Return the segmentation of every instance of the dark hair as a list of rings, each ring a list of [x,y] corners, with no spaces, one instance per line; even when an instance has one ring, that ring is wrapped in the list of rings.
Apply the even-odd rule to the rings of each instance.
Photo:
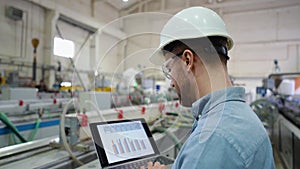
[[[225,60],[229,60],[227,47],[228,45],[227,38],[218,36],[209,36],[211,37],[189,39],[177,40],[174,41],[164,46],[162,50],[164,55],[168,52],[172,52],[178,48],[184,48],[192,50],[194,53],[201,54],[205,56],[214,54],[217,52],[219,56],[225,58]]]

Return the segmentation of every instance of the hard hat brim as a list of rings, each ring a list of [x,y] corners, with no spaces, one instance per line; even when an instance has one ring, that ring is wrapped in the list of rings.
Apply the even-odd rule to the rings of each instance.
[[[151,63],[155,64],[153,65],[161,66],[164,62],[165,61],[162,50],[161,50],[163,46],[160,46],[160,47],[156,49],[150,57],[149,59]]]

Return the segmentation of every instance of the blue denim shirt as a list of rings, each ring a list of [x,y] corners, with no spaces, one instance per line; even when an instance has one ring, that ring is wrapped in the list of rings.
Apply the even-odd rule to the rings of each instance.
[[[244,99],[245,95],[245,90],[241,87],[232,87],[214,92],[196,101],[192,106],[192,112],[196,120],[193,126],[191,134],[184,144],[178,155],[172,168],[179,169],[246,169],[271,169],[275,168],[271,144],[267,133],[261,122],[251,108],[246,104]]]

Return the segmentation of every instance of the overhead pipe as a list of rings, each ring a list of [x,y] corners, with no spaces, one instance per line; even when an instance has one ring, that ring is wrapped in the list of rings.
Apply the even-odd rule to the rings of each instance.
[[[31,64],[26,62],[22,62],[18,63],[14,61],[3,62],[1,58],[0,59],[0,65],[7,65],[20,67],[24,67],[31,68],[32,66]],[[55,70],[56,69],[55,66],[49,65],[45,65],[41,66],[37,65],[37,69],[51,70]],[[91,73],[91,71],[85,70],[76,70],[80,73]],[[64,69],[64,72],[74,72],[74,70],[72,69]]]
[[[22,24],[21,39],[20,53],[20,57],[22,58],[26,58],[27,52],[27,44],[28,28],[28,11],[24,11],[22,12],[26,14],[25,23],[26,24],[24,27],[24,21],[22,17]],[[24,38],[25,35],[25,40]]]
[[[29,26],[28,22],[29,24],[28,17],[28,11],[23,11],[26,15],[26,19],[25,24],[26,22],[25,32],[25,36],[24,45],[25,43],[24,51],[23,55],[25,55],[21,57],[26,58],[27,54],[27,46],[28,32],[28,24]]]

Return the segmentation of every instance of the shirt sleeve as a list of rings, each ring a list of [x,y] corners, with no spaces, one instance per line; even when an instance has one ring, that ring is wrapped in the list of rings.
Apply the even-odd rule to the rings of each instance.
[[[203,134],[211,134],[209,133],[203,133],[193,136],[192,138],[188,139],[186,143],[185,143],[177,157],[177,158],[172,168],[179,169],[228,169],[226,168],[234,169],[245,168],[244,162],[237,151],[235,150],[234,145],[232,145],[224,138],[214,133],[208,137],[203,137]]]

